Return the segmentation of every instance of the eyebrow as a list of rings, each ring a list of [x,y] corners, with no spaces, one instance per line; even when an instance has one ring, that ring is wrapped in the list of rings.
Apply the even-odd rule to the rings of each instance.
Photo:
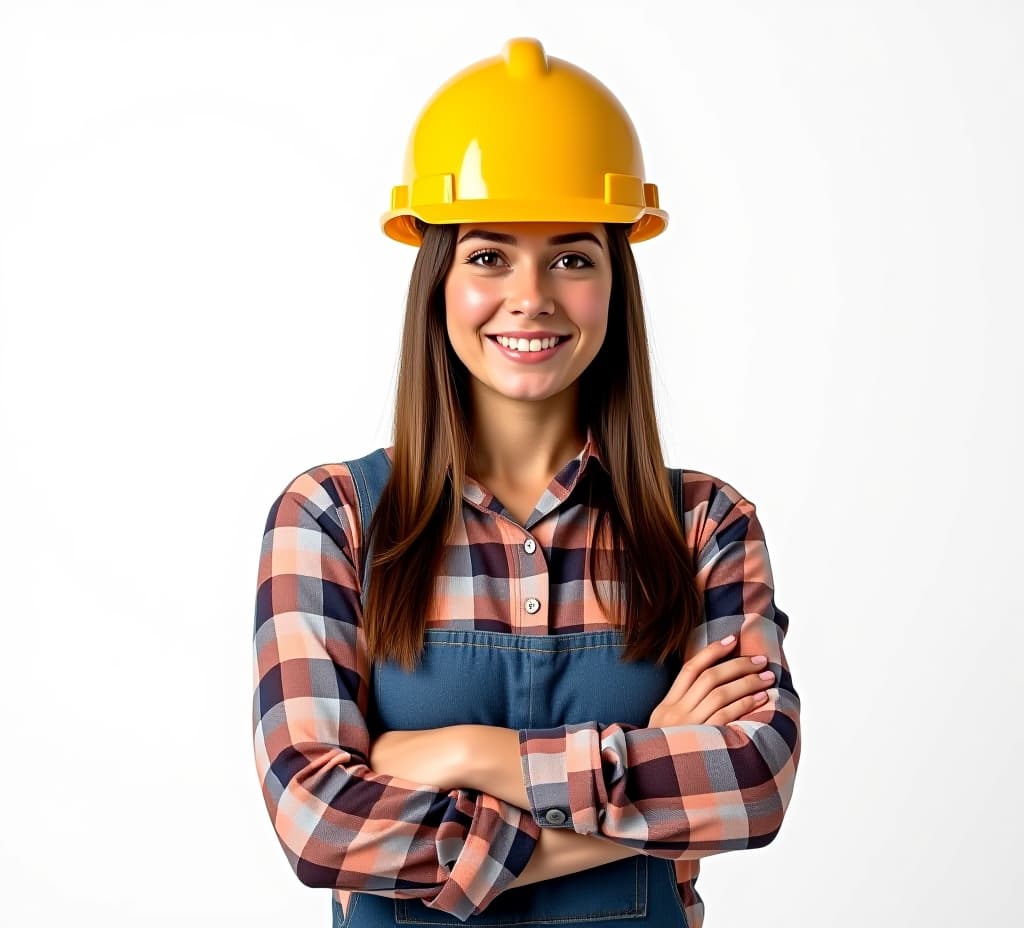
[[[484,230],[470,230],[459,239],[457,244],[460,244],[470,238],[478,238],[513,245],[518,244],[515,235]],[[553,236],[548,239],[548,245],[556,245],[582,241],[591,241],[603,250],[600,240],[590,232],[572,232]]]

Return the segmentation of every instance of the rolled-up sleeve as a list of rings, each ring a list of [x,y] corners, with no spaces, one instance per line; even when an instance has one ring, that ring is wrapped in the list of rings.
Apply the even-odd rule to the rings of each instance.
[[[278,840],[296,876],[305,885],[420,900],[463,921],[482,910],[524,870],[541,832],[528,812],[484,792],[467,789],[446,790],[374,772],[369,766],[370,737],[367,725],[369,660],[363,631],[356,570],[358,518],[346,465],[315,467],[294,478],[273,503],[266,521],[259,563],[253,634],[253,677],[252,730],[256,767],[266,808]]]
[[[767,701],[728,725],[692,724],[646,728],[622,722],[583,722],[554,728],[519,728],[520,760],[534,821],[540,827],[570,828],[581,834],[598,834],[656,857],[683,859],[766,845],[778,834],[793,791],[800,752],[799,699],[783,649],[790,618],[776,605],[773,577],[763,530],[754,505],[727,483],[721,483],[707,503],[696,563],[698,586],[703,595],[705,617],[698,631],[690,636],[686,659],[709,642],[735,633],[740,641],[725,658],[764,653],[775,676]]]

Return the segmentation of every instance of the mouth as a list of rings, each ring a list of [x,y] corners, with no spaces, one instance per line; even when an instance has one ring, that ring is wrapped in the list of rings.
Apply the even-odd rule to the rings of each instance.
[[[535,363],[544,361],[556,355],[564,345],[571,341],[571,336],[562,336],[539,339],[533,339],[528,342],[524,339],[511,339],[501,336],[488,335],[487,338],[505,358],[521,363]]]
[[[540,351],[548,349],[568,339],[570,336],[565,335],[526,339],[511,338],[499,335],[487,335],[487,337],[502,346],[515,351]]]

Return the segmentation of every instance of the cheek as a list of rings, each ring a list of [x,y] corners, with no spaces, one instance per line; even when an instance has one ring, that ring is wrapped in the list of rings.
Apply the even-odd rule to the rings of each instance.
[[[600,283],[596,282],[579,288],[575,290],[565,305],[574,323],[581,329],[595,331],[602,331],[606,328],[609,308],[610,292],[609,287]]]
[[[493,313],[495,295],[485,281],[469,278],[465,279],[453,278],[445,285],[445,297],[446,315],[450,331],[456,328],[478,327],[484,324]]]

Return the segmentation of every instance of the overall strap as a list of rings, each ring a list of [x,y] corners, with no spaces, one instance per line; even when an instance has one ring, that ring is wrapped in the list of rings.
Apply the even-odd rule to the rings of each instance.
[[[674,508],[677,516],[681,531],[685,537],[683,485],[684,468],[667,468],[669,481],[673,496]]]
[[[358,503],[363,555],[361,563],[358,565],[362,605],[365,609],[371,563],[371,553],[367,540],[367,533],[372,516],[391,471],[391,463],[382,447],[364,456],[346,462],[352,475]]]

